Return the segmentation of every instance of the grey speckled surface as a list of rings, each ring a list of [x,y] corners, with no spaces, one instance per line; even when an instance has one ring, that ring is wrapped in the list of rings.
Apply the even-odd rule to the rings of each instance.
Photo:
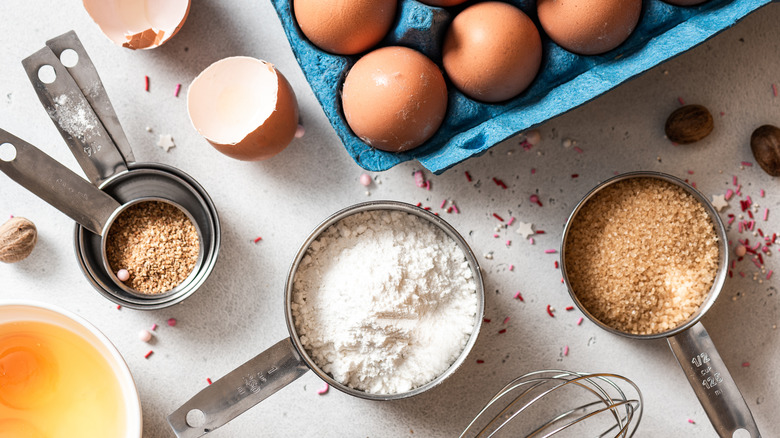
[[[76,0],[53,1],[2,2],[0,36],[0,126],[33,143],[76,171],[78,166],[39,103],[19,62],[52,37],[75,28],[99,71],[139,161],[158,161],[179,167],[199,181],[215,201],[223,226],[221,256],[211,277],[202,289],[179,305],[155,312],[120,310],[97,294],[79,272],[72,246],[72,222],[4,176],[0,176],[0,217],[26,216],[37,224],[41,239],[32,256],[20,264],[0,266],[0,299],[30,299],[56,304],[80,314],[103,330],[126,358],[140,392],[145,420],[144,437],[172,437],[164,418],[206,384],[206,378],[215,379],[286,336],[283,309],[283,286],[289,263],[310,230],[332,212],[366,199],[394,199],[438,208],[444,198],[455,200],[462,214],[441,214],[466,237],[478,255],[493,251],[493,260],[482,259],[487,291],[486,317],[490,319],[465,365],[440,386],[415,398],[390,402],[368,402],[333,391],[318,397],[322,382],[311,372],[216,432],[215,437],[272,436],[456,436],[492,394],[512,378],[533,370],[549,368],[620,373],[634,380],[645,393],[645,414],[637,436],[711,437],[716,435],[664,341],[631,341],[610,335],[587,321],[577,327],[578,312],[563,310],[572,303],[553,264],[557,256],[543,254],[545,248],[558,248],[561,228],[572,207],[587,190],[613,173],[632,170],[659,170],[692,180],[706,195],[724,193],[737,174],[744,193],[771,210],[768,222],[758,221],[764,231],[780,232],[780,187],[756,166],[740,169],[740,161],[753,161],[747,142],[753,129],[764,123],[780,124],[780,99],[772,95],[771,84],[780,82],[780,6],[770,5],[707,43],[656,68],[591,103],[541,126],[543,142],[526,152],[515,138],[432,179],[431,191],[416,188],[411,173],[420,167],[408,162],[376,176],[369,196],[358,182],[361,172],[339,143],[296,64],[270,2],[197,0],[181,33],[157,50],[137,52],[117,48],[102,36]],[[261,163],[236,162],[217,153],[190,127],[184,99],[187,84],[209,63],[230,55],[248,55],[274,62],[296,89],[308,134],[275,158]],[[778,309],[777,277],[759,284],[751,279],[755,267],[747,260],[740,262],[715,306],[703,320],[766,437],[780,434],[778,378]],[[675,147],[663,138],[663,123],[679,99],[708,106],[715,114],[716,128],[709,138],[693,146]],[[533,224],[547,232],[530,245],[510,228],[497,231],[492,212]],[[153,357],[143,359],[150,346],[137,341],[137,331],[159,323]],[[167,153],[155,145],[159,134],[171,134],[178,145]],[[583,152],[561,146],[566,138],[574,139]],[[780,270],[777,255],[766,259],[768,269]],[[545,205],[541,208],[528,201],[537,192]],[[547,303],[558,309],[555,319],[545,313]],[[143,75],[151,77],[151,92],[144,92]],[[508,190],[494,185],[492,176],[507,182]],[[185,88],[179,98],[172,97],[177,82]],[[179,319],[176,328],[163,324],[170,316]],[[524,294],[524,304],[511,298],[518,289]],[[737,213],[738,204],[733,202],[722,214]],[[507,315],[506,334],[496,333]],[[467,183],[463,171],[469,171],[475,182]],[[729,238],[742,237],[732,228]]]

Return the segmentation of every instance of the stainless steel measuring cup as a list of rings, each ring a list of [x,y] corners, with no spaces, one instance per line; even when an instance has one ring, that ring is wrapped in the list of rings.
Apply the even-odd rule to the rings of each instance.
[[[663,173],[646,171],[621,174],[603,182],[590,191],[577,205],[567,220],[563,234],[561,250],[561,268],[564,280],[570,295],[580,310],[592,321],[603,329],[617,335],[635,339],[666,339],[701,404],[718,434],[722,437],[732,437],[736,431],[748,432],[752,438],[759,438],[760,434],[749,408],[700,320],[713,305],[719,294],[725,281],[728,268],[728,252],[726,231],[717,212],[705,196],[680,179]],[[566,265],[567,238],[572,225],[577,219],[577,215],[586,203],[604,188],[617,182],[633,178],[653,178],[668,182],[681,188],[698,200],[705,209],[714,227],[718,240],[719,259],[717,272],[712,286],[702,305],[685,321],[673,329],[656,334],[642,335],[627,333],[608,326],[594,317],[579,300],[567,274]]]
[[[81,269],[89,281],[102,295],[120,305],[138,309],[156,309],[178,303],[196,290],[206,279],[216,263],[220,241],[220,226],[215,206],[203,188],[192,178],[180,170],[158,163],[135,163],[132,151],[96,70],[75,33],[71,31],[46,42],[46,46],[22,62],[39,99],[92,184],[87,182],[31,145],[0,129],[0,145],[9,144],[15,151],[14,159],[0,162],[0,170],[77,221],[74,244]],[[105,261],[104,236],[113,219],[129,205],[142,199],[163,201],[178,207],[189,217],[199,234],[200,253],[193,273],[178,286],[168,292],[152,295],[137,293],[118,280]]]
[[[221,426],[268,397],[310,370],[314,371],[320,378],[336,389],[353,396],[373,400],[392,400],[410,397],[426,391],[438,385],[455,371],[464,361],[476,341],[484,313],[484,287],[480,269],[475,256],[465,241],[455,229],[441,218],[425,210],[405,203],[393,201],[373,201],[353,205],[334,214],[318,225],[301,246],[292,263],[286,280],[285,295],[285,318],[290,337],[279,342],[205,388],[168,416],[168,422],[178,437],[183,438],[199,437]],[[320,369],[306,351],[299,338],[292,313],[293,281],[296,272],[310,245],[329,227],[344,218],[361,212],[375,210],[393,210],[409,213],[429,222],[456,242],[463,252],[474,275],[478,305],[474,320],[473,330],[463,350],[457,359],[446,371],[430,382],[406,392],[393,394],[372,394],[349,387],[337,381]]]

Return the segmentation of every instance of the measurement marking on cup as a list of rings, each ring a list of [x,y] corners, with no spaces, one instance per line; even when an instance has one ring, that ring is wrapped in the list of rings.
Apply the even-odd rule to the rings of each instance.
[[[699,370],[700,375],[705,378],[700,383],[707,389],[711,389],[724,381],[719,372],[715,372],[708,376],[713,371],[712,366],[706,365],[711,359],[707,353],[700,353],[691,359],[691,363],[697,368],[704,366],[706,367]],[[719,389],[714,391],[714,395],[720,396],[723,392]]]
[[[260,391],[262,385],[266,383],[269,377],[279,369],[275,366],[267,370],[249,374],[243,377],[243,385],[236,388],[237,395],[241,398],[249,393],[255,394]]]

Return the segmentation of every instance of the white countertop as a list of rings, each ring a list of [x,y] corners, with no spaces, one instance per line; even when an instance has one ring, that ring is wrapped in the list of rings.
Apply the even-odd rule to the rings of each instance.
[[[540,126],[543,142],[526,152],[514,138],[437,176],[425,174],[433,182],[430,191],[416,187],[412,173],[421,167],[410,161],[378,175],[368,191],[357,181],[364,171],[351,160],[327,121],[294,58],[270,2],[196,0],[180,33],[159,49],[135,52],[114,46],[95,26],[77,0],[5,2],[0,6],[0,126],[40,148],[75,171],[82,173],[36,96],[19,61],[42,47],[47,39],[75,29],[96,66],[139,161],[155,161],[179,167],[201,183],[215,202],[223,228],[219,262],[204,287],[180,304],[158,311],[119,310],[94,290],[79,270],[73,248],[73,221],[1,174],[0,217],[23,216],[36,222],[40,241],[29,259],[13,265],[0,264],[0,299],[30,299],[57,305],[82,315],[106,334],[125,357],[138,387],[144,414],[144,437],[173,437],[164,418],[206,385],[287,336],[282,292],[290,262],[308,233],[322,220],[339,209],[364,200],[391,199],[430,206],[462,233],[480,259],[486,286],[486,323],[466,363],[440,386],[413,398],[388,402],[365,401],[333,390],[318,396],[324,382],[311,372],[212,434],[216,437],[265,436],[390,436],[456,437],[483,405],[505,382],[533,370],[550,369],[618,373],[635,381],[643,391],[646,406],[637,436],[713,437],[715,433],[665,341],[638,341],[611,335],[587,320],[578,326],[579,311],[564,310],[573,304],[553,263],[559,256],[543,250],[559,247],[561,229],[572,208],[590,188],[619,171],[658,170],[691,180],[707,196],[726,192],[736,174],[744,192],[770,211],[768,222],[758,221],[763,231],[780,232],[780,187],[756,165],[742,168],[741,161],[755,163],[748,146],[752,130],[765,123],[780,125],[780,97],[773,96],[771,84],[780,82],[780,5],[767,6],[703,45],[657,67],[588,104]],[[192,129],[186,111],[186,86],[211,62],[232,55],[247,55],[271,61],[287,76],[297,93],[307,134],[275,158],[259,163],[237,162],[218,153]],[[739,263],[713,308],[702,318],[765,437],[780,433],[778,318],[777,276],[759,283],[751,277],[756,268],[748,259]],[[715,116],[715,130],[708,138],[692,146],[674,146],[663,137],[666,116],[679,106],[678,99],[707,106]],[[532,245],[514,232],[516,224],[497,232],[493,213],[527,222],[544,231]],[[138,341],[137,332],[158,323],[152,346]],[[167,153],[155,144],[160,134],[171,134],[177,146]],[[438,207],[445,198],[456,202],[461,214],[443,212]],[[766,257],[766,268],[780,271],[780,256]],[[583,153],[562,146],[563,139],[573,139]],[[721,214],[739,213],[735,198]],[[506,182],[506,191],[492,182],[493,176]],[[543,208],[528,201],[538,192]],[[548,303],[557,310],[553,319],[545,312]],[[144,75],[150,76],[150,92],[144,92]],[[747,237],[731,228],[729,239]],[[177,83],[183,84],[179,98],[172,96]],[[179,322],[174,328],[165,323],[172,317]],[[525,302],[512,298],[520,290]]]

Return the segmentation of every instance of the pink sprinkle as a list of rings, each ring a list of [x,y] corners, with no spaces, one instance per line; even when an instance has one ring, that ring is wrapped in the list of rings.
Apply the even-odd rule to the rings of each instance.
[[[119,281],[124,282],[128,280],[129,280],[130,276],[129,271],[125,269],[121,269],[117,271],[116,275]]]
[[[510,319],[510,317],[508,316],[504,319],[503,324],[506,324]]]
[[[691,183],[691,184],[693,188],[697,188],[697,184],[694,182]]]
[[[212,383],[212,380],[209,378],[206,379],[206,380],[209,385],[213,384]]]
[[[741,164],[742,166],[751,167],[752,167],[753,164],[750,162],[742,161]]]
[[[688,419],[687,421],[691,424],[695,424],[695,421],[692,419]]]
[[[738,232],[741,233],[743,232],[743,223],[742,221],[738,223]]]
[[[689,170],[686,172],[690,175],[693,175],[694,173],[694,171],[693,170]]]
[[[452,202],[452,207],[457,215],[458,214],[460,213],[460,212],[457,206],[453,203]]]
[[[536,173],[536,169],[534,167],[533,169],[532,167],[531,172],[532,175]]]
[[[426,183],[424,175],[422,171],[418,170],[413,175],[415,180],[415,184],[420,188],[424,188],[426,187]]]
[[[511,240],[507,240],[506,242],[506,246],[510,246],[511,244]]]
[[[149,352],[145,354],[144,358],[147,359],[153,354],[153,350],[150,350]]]
[[[584,152],[580,147],[576,146],[574,146],[573,151],[574,149],[577,153],[581,153],[580,154]]]
[[[760,195],[762,198],[765,197],[765,193],[764,189],[761,189],[760,191]]]
[[[542,207],[543,205],[540,200],[539,196],[535,194],[532,194],[529,199],[530,199],[530,202],[534,203]]]
[[[518,291],[514,296],[515,299],[519,299],[521,302],[525,302],[524,301],[523,297],[520,291]]]
[[[580,317],[577,322],[578,327],[579,326],[579,324],[580,326],[583,321],[583,317]]]
[[[156,323],[153,323],[152,327],[151,325],[151,331],[155,331],[158,326]]]
[[[296,129],[294,136],[294,138],[302,138],[305,134],[305,128],[303,125],[299,124]]]
[[[515,217],[511,217],[509,221],[507,223],[508,226],[511,226],[516,219]]]
[[[174,95],[176,97],[178,97],[180,92],[181,86],[181,84],[177,84]]]
[[[741,272],[740,270],[739,275],[744,278],[745,276],[744,272]]]
[[[529,240],[529,241],[532,246],[535,242],[534,238],[532,236]]]
[[[177,325],[177,320],[174,318],[171,318],[167,320],[167,324],[172,327]]]
[[[514,266],[515,265],[511,264],[509,266],[509,271],[513,271],[514,270]]]
[[[730,199],[733,195],[734,194],[733,190],[729,189],[726,192],[724,197],[726,201],[730,200]]]
[[[728,224],[730,225],[734,222],[735,218],[735,216],[734,218],[733,216],[728,219]]]
[[[545,252],[547,254],[552,254],[557,253],[557,250],[553,249],[546,249]]]
[[[371,185],[372,180],[370,175],[363,173],[359,178],[359,180],[360,184],[367,187],[367,186]]]
[[[742,365],[742,367],[749,367],[750,365],[750,363],[748,362],[743,362]]]
[[[767,221],[769,212],[768,208],[765,208],[765,211],[763,216],[763,220],[766,221]]]
[[[767,274],[766,278],[768,281],[771,277],[773,273],[773,270],[769,270],[769,272]]]
[[[324,395],[328,393],[329,389],[329,384],[325,382],[325,386],[316,393],[319,395]]]
[[[569,347],[567,346],[565,346],[563,351],[563,355],[566,356],[568,356],[569,351]]]
[[[774,97],[777,97],[778,95],[777,87],[776,84],[773,83],[772,85],[772,89]]]
[[[442,204],[441,202],[440,208],[444,208],[447,202],[447,198],[443,199]]]
[[[681,106],[684,106],[685,104],[684,100],[680,97],[678,97],[678,101]]]
[[[499,234],[494,234],[493,237],[495,238],[499,238]]]
[[[252,241],[255,243],[257,243],[262,240],[262,237],[259,236]]]
[[[148,76],[145,76],[145,91],[147,91],[148,92],[150,88],[150,81]]]
[[[431,183],[429,180],[425,182],[425,184],[426,190],[430,191],[431,189]]]

